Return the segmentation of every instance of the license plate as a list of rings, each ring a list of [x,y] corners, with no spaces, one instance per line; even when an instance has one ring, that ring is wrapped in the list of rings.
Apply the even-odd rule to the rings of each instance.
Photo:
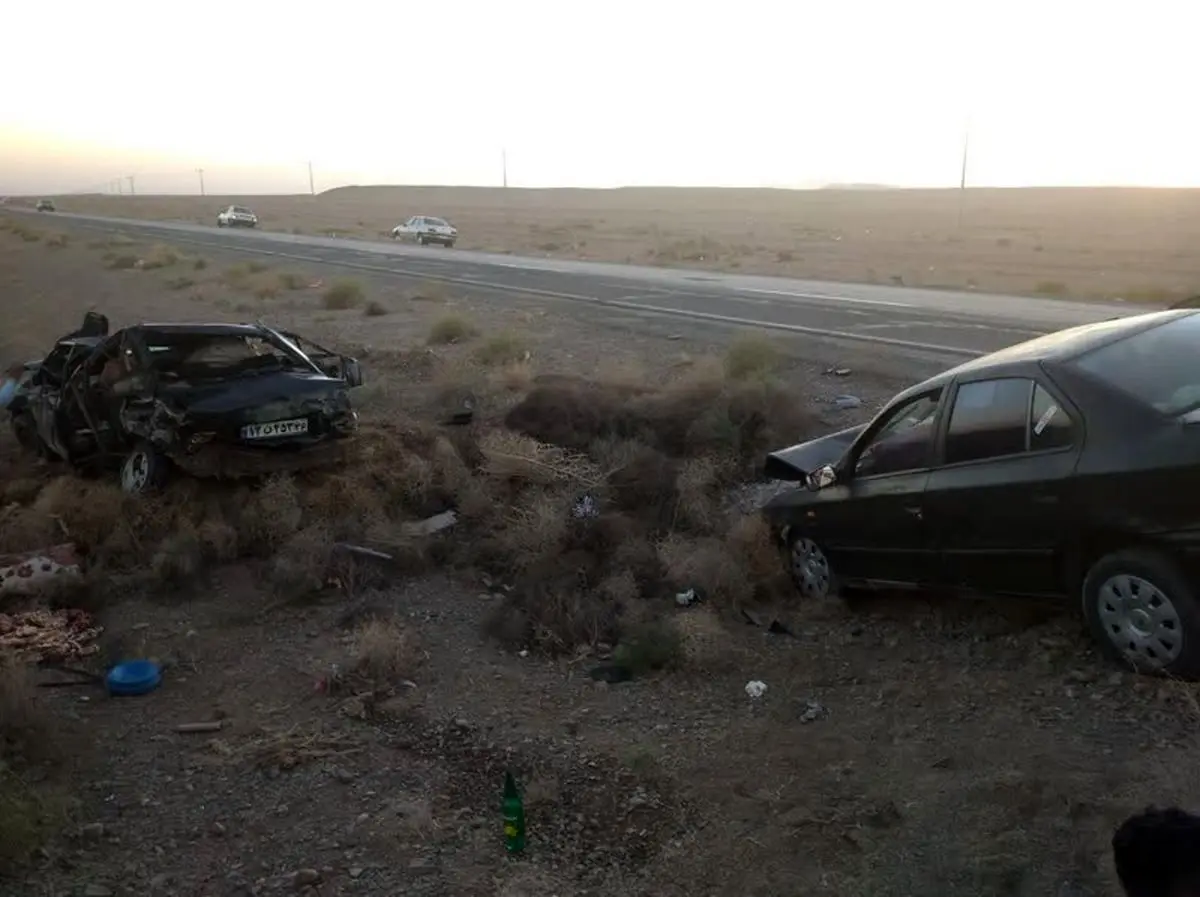
[[[259,424],[251,424],[241,428],[241,438],[249,440],[274,438],[307,433],[309,428],[307,418],[285,420]]]

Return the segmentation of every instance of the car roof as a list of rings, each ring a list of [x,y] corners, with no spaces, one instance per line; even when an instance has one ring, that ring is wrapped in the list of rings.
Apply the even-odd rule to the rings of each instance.
[[[144,322],[125,329],[128,329],[178,335],[203,335],[218,336],[222,335],[233,336],[261,336],[264,331],[254,324],[213,322],[201,323],[184,323],[174,322],[168,323]]]
[[[1179,318],[1200,314],[1200,309],[1173,309],[1116,318],[1069,328],[1040,336],[971,360],[936,375],[903,391],[897,397],[912,395],[949,382],[964,375],[985,375],[990,372],[1003,373],[1006,369],[1028,363],[1062,364],[1088,352]]]

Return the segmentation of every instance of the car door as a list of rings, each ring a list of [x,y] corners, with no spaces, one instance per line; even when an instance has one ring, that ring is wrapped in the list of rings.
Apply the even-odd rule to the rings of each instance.
[[[880,584],[906,585],[933,582],[937,577],[937,557],[924,519],[923,500],[934,448],[943,389],[937,388],[903,399],[884,413],[861,435],[840,466],[837,483],[818,492],[810,514],[817,517],[819,537],[834,572],[843,581],[869,581]]]
[[[1046,378],[1035,374],[981,379],[957,383],[948,414],[938,467],[930,474],[924,504],[947,584],[999,594],[1058,595],[1063,589],[1062,549],[1069,534],[1069,493],[1082,444],[1082,416]]]

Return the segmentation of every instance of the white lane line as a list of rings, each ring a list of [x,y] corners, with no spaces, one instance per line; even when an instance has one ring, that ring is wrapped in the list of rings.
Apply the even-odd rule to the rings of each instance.
[[[917,307],[912,304],[892,301],[854,298],[825,294],[797,292],[793,291],[747,288],[743,292],[781,296],[799,299],[822,300],[838,303],[861,304],[886,307],[909,308]]]

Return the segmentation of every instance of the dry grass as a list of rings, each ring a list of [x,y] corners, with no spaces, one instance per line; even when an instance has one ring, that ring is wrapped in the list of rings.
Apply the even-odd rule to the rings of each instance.
[[[482,364],[491,366],[510,365],[530,360],[530,354],[526,341],[520,335],[513,333],[501,333],[486,339],[474,352],[474,357]]]
[[[478,331],[472,323],[463,316],[456,314],[448,314],[439,318],[432,324],[427,341],[431,345],[445,345],[459,343],[469,339],[476,335]]]
[[[285,232],[338,233],[373,240],[392,226],[398,209],[434,208],[460,228],[460,248],[625,263],[675,265],[828,280],[1035,294],[1038,283],[1061,283],[1069,297],[1126,297],[1143,288],[1177,297],[1194,294],[1200,284],[1200,260],[1179,250],[1200,238],[1200,196],[1189,190],[1093,189],[967,190],[962,229],[958,228],[958,190],[737,190],[648,188],[570,191],[435,187],[363,187],[332,190],[315,197],[62,197],[62,210],[137,218],[190,219],[210,225],[213,203],[249,201],[262,215],[263,227]]]
[[[62,233],[55,233],[46,237],[44,245],[48,248],[55,249],[61,249],[65,248],[69,245],[70,241],[69,235]]]
[[[739,337],[732,342],[726,353],[724,361],[726,374],[732,379],[739,380],[760,379],[770,377],[776,373],[782,361],[782,356],[775,342],[766,337],[756,334],[746,334]]]
[[[365,295],[361,284],[354,280],[345,279],[334,283],[322,294],[322,306],[330,310],[340,310],[354,308],[362,305],[365,300]]]
[[[404,680],[414,680],[426,658],[413,633],[396,620],[372,620],[362,625],[355,635],[355,668],[357,672],[377,682],[394,684]]]

